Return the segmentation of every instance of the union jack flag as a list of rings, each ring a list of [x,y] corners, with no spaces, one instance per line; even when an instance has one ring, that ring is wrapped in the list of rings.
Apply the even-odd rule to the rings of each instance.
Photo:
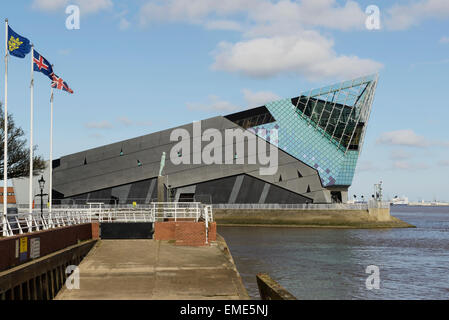
[[[74,93],[73,91],[64,80],[53,73],[50,75],[52,76],[52,80],[51,87],[62,90],[66,91],[72,94]]]
[[[49,77],[52,81],[52,78],[53,70],[51,64],[41,55],[35,50],[34,49],[33,58],[33,67],[34,71],[37,71],[42,73]]]

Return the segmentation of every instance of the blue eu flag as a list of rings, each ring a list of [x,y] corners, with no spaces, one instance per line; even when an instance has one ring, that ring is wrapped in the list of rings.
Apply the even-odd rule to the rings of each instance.
[[[15,32],[8,26],[8,38],[7,36],[8,44],[8,50],[11,55],[21,58],[23,58],[31,51],[31,47],[30,42],[27,38],[21,36]]]

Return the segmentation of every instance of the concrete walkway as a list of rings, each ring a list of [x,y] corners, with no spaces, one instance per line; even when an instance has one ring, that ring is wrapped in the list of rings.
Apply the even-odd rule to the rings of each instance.
[[[56,300],[89,299],[222,299],[250,299],[231,260],[215,245],[208,247],[187,247],[177,246],[167,241],[145,240],[100,240],[79,265],[80,277],[80,289],[69,290],[64,286],[55,298]]]

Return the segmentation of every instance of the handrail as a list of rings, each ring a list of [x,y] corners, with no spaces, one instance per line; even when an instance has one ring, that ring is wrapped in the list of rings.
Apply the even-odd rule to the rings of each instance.
[[[128,208],[107,207],[100,205],[96,207],[91,206],[82,208],[65,206],[67,207],[52,208],[51,212],[47,209],[41,213],[39,209],[34,210],[31,214],[27,211],[7,215],[6,224],[6,233],[2,236],[9,236],[42,230],[85,223],[96,222],[149,222],[164,221],[167,219],[175,219],[175,221],[198,221],[202,220],[207,221],[206,228],[209,221],[213,221],[212,207],[198,202],[158,202],[143,206],[136,206]],[[0,222],[1,229],[3,229],[3,222]]]
[[[361,203],[341,203],[319,204],[257,204],[227,204],[229,203],[221,204],[214,204],[212,205],[214,209],[274,209],[287,210],[291,209],[310,210],[366,210],[374,208],[390,208],[390,202],[376,201],[370,200],[369,202]]]

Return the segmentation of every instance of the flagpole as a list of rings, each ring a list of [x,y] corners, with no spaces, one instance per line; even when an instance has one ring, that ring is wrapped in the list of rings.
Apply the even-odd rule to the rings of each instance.
[[[30,178],[29,185],[29,217],[28,215],[30,229],[32,226],[32,214],[33,210],[32,206],[33,198],[33,129],[34,107],[34,71],[33,69],[34,47],[32,44],[31,49],[31,71],[30,94],[30,98],[31,96],[30,105],[30,161],[30,175],[29,180]]]
[[[50,161],[49,186],[49,193],[48,191],[49,197],[49,221],[53,221],[51,220],[52,206],[52,171],[53,165],[52,167],[53,149],[53,102],[54,98],[53,91],[53,87],[51,87],[51,100],[50,98],[51,105],[50,134],[50,158],[49,163]]]
[[[5,99],[4,106],[5,104],[4,111],[4,164],[3,168],[4,172],[3,203],[3,217],[2,222],[3,228],[2,233],[3,231],[3,236],[7,236],[8,231],[6,223],[7,221],[7,158],[7,134],[8,130],[7,125],[8,124],[7,117],[7,86],[8,60],[8,19],[5,19]]]

